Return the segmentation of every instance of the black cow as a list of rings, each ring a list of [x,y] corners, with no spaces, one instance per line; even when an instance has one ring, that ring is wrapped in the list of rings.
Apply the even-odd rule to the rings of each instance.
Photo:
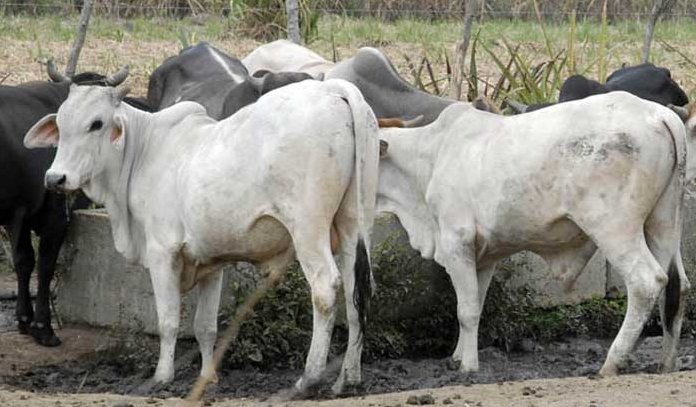
[[[327,79],[342,79],[353,83],[360,91],[378,118],[410,118],[421,117],[417,124],[424,125],[432,123],[447,106],[458,101],[433,95],[415,88],[401,77],[389,59],[379,50],[369,47],[363,47],[354,56],[335,65],[326,75]]]
[[[53,66],[49,63],[49,75],[54,82],[32,82],[15,86],[0,86],[0,225],[4,226],[10,237],[14,267],[17,275],[18,287],[16,314],[20,333],[32,335],[38,344],[55,347],[61,343],[51,327],[51,315],[49,305],[50,285],[59,251],[66,233],[70,211],[75,208],[84,207],[89,203],[86,198],[78,199],[71,205],[64,195],[48,191],[44,187],[44,174],[52,163],[55,153],[55,149],[26,149],[23,145],[23,139],[28,130],[40,119],[50,113],[55,113],[68,95],[70,84],[96,84],[104,86],[116,86],[124,80],[127,74],[127,68],[110,77],[92,73],[78,74],[70,81],[58,74]],[[35,311],[32,306],[29,289],[31,275],[35,265],[34,251],[31,240],[31,230],[39,236],[38,277],[38,288]]]
[[[263,94],[287,84],[313,78],[310,74],[290,72],[275,73],[264,71],[251,76],[244,65],[237,59],[229,56],[204,41],[195,45],[184,49],[176,56],[168,58],[150,76],[147,99],[148,104],[160,110],[181,101],[195,101],[204,106],[209,116],[219,120],[227,117],[243,107],[254,102]]]
[[[688,97],[676,82],[671,78],[671,74],[668,69],[656,66],[650,63],[622,68],[613,72],[607,79],[605,85],[580,75],[573,75],[564,82],[560,90],[559,103],[581,99],[593,95],[606,93],[619,90],[628,92],[641,98],[659,103],[663,105],[671,105],[682,106],[688,104]],[[548,103],[526,106],[513,102],[507,102],[513,109],[520,113],[530,112],[555,104]]]

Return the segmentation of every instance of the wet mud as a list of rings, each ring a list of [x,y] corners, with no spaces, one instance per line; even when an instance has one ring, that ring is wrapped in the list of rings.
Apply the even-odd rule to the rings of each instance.
[[[348,395],[383,393],[460,384],[496,383],[532,379],[586,376],[592,379],[603,363],[610,341],[578,338],[570,338],[566,341],[547,344],[538,344],[530,341],[523,346],[524,350],[508,353],[492,347],[479,350],[480,372],[469,375],[461,375],[448,359],[433,359],[411,360],[406,359],[374,361],[363,364],[363,386],[352,390]],[[0,386],[42,392],[56,392],[75,393],[82,392],[145,395],[161,398],[186,396],[197,376],[199,367],[198,355],[187,360],[186,355],[195,355],[197,347],[193,341],[180,341],[178,348],[180,358],[174,382],[166,385],[149,387],[143,385],[153,373],[157,357],[157,342],[151,337],[145,346],[131,347],[122,345],[81,356],[77,359],[49,365],[40,365],[14,374],[0,373]],[[228,369],[223,367],[219,375],[219,383],[208,387],[205,398],[210,399],[246,397],[261,400],[276,396],[288,390],[301,375],[301,370]],[[657,373],[661,348],[661,337],[646,338],[632,355],[624,373]],[[683,370],[695,370],[696,343],[695,339],[683,339],[679,359]],[[319,386],[312,398],[332,398],[330,388],[340,365],[340,358],[334,357],[325,376],[326,382]]]

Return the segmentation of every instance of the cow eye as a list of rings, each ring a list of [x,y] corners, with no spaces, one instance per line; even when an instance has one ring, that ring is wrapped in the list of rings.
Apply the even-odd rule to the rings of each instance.
[[[89,130],[90,132],[97,131],[101,129],[103,125],[103,122],[100,120],[95,120],[90,126]]]

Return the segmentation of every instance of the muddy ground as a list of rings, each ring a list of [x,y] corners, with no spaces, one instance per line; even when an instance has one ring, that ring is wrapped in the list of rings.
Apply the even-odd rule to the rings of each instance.
[[[57,332],[64,342],[59,348],[46,348],[38,346],[28,337],[18,334],[14,326],[14,302],[0,299],[0,375],[0,389],[21,390],[44,394],[63,393],[90,393],[146,396],[158,399],[184,397],[197,377],[199,366],[197,346],[193,340],[180,340],[177,346],[178,366],[174,383],[150,389],[141,385],[153,374],[157,358],[158,338],[126,332],[73,326],[60,328]],[[568,338],[564,341],[544,344],[526,341],[520,350],[510,353],[491,347],[480,350],[480,372],[467,377],[462,376],[448,364],[448,359],[394,360],[365,361],[363,369],[364,387],[355,390],[355,395],[378,394],[448,386],[511,382],[535,379],[578,377],[594,378],[605,357],[610,339]],[[265,370],[254,368],[236,369],[223,365],[218,384],[210,387],[205,395],[208,400],[237,400],[242,398],[260,401],[273,400],[290,388],[301,374],[300,370]],[[625,373],[656,373],[660,353],[661,337],[648,337],[635,351]],[[680,354],[682,370],[696,370],[696,339],[682,339]],[[329,389],[341,359],[334,355],[325,383],[313,397],[320,400],[332,398]],[[7,298],[15,291],[13,275],[3,274],[0,279],[0,297]]]
[[[51,349],[37,347],[29,338],[7,330],[0,334],[0,359],[6,368],[0,371],[0,389],[24,390],[39,393],[89,393],[139,395],[159,399],[185,396],[197,376],[199,367],[197,357],[192,361],[183,360],[173,383],[158,388],[142,388],[142,384],[153,373],[157,355],[157,340],[149,337],[126,341],[109,331],[72,327],[58,331],[65,343],[60,347]],[[566,341],[547,344],[527,343],[522,351],[507,353],[493,347],[480,350],[481,372],[465,378],[449,366],[447,359],[400,360],[384,360],[365,363],[363,369],[364,387],[356,391],[357,395],[374,394],[457,385],[512,382],[534,379],[572,377],[585,377],[593,380],[608,350],[609,341],[570,338]],[[223,368],[219,383],[210,387],[205,399],[218,400],[243,398],[259,401],[270,401],[283,394],[300,375],[300,370],[283,370],[235,369]],[[645,338],[634,354],[626,373],[652,373],[656,371],[660,350],[660,337]],[[695,370],[696,340],[684,338],[680,353],[682,370]],[[327,384],[321,387],[315,399],[332,398],[328,391],[335,376],[333,372],[327,374]],[[196,344],[191,341],[180,341],[178,355],[196,354]]]

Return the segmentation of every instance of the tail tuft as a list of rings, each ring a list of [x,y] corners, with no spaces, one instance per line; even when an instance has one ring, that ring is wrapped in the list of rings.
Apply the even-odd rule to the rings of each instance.
[[[665,303],[664,307],[665,321],[665,327],[671,334],[673,330],[673,323],[679,308],[680,303],[681,289],[680,285],[681,285],[679,273],[675,262],[673,259],[668,270],[668,282],[665,291]]]
[[[360,237],[357,244],[356,253],[356,260],[354,268],[354,272],[355,286],[353,296],[353,301],[357,310],[361,331],[364,334],[366,328],[367,316],[369,309],[369,302],[372,295],[371,269],[368,252],[366,248],[364,240]]]

